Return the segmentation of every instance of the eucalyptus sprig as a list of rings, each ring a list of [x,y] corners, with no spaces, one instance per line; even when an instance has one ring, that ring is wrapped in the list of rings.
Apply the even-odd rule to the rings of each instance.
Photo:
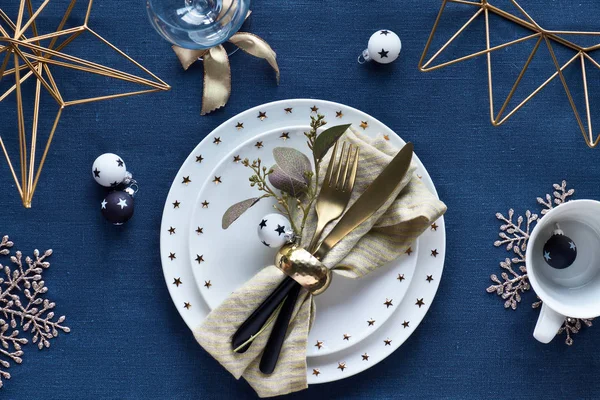
[[[285,147],[278,147],[273,150],[273,154],[276,164],[269,168],[263,166],[260,158],[251,162],[247,159],[243,160],[242,164],[252,170],[253,174],[249,179],[251,187],[255,187],[264,194],[260,196],[244,200],[233,205],[223,214],[222,226],[225,230],[246,211],[263,198],[274,198],[276,202],[274,208],[279,212],[287,216],[297,237],[301,237],[303,233],[309,213],[318,194],[319,175],[321,163],[328,151],[350,126],[350,124],[331,127],[319,134],[318,130],[327,124],[323,115],[311,116],[310,130],[303,133],[307,139],[307,144],[312,153],[314,168],[313,172],[310,160],[301,152],[293,148]],[[300,219],[295,218],[297,212],[301,212]],[[297,219],[301,221],[300,228],[296,223]]]
[[[309,132],[304,132],[304,135],[309,139],[307,143],[312,152],[314,146],[317,136],[318,129],[327,124],[325,120],[323,115],[319,114],[316,116],[311,116],[311,121],[310,125],[311,129]]]

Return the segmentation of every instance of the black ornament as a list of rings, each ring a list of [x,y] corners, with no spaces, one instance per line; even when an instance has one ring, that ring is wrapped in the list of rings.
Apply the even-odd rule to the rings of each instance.
[[[101,211],[103,216],[110,222],[115,225],[121,225],[128,221],[134,215],[134,197],[125,191],[113,191],[106,196],[101,203]]]
[[[556,228],[551,236],[545,244],[543,248],[543,256],[547,264],[556,269],[565,269],[572,265],[576,258],[577,254],[577,249],[575,243],[567,236],[565,236],[563,232],[556,223]]]

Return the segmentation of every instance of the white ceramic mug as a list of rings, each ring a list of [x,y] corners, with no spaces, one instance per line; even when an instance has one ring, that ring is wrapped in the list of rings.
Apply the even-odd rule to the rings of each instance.
[[[549,343],[557,333],[566,317],[579,318],[592,318],[600,316],[600,202],[592,200],[573,200],[560,205],[550,211],[538,222],[530,236],[526,256],[526,263],[529,280],[533,289],[543,302],[540,314],[533,335],[540,342]],[[557,222],[566,236],[570,237],[577,246],[577,257],[574,263],[565,269],[554,269],[546,263],[543,257],[543,246],[553,233]]]

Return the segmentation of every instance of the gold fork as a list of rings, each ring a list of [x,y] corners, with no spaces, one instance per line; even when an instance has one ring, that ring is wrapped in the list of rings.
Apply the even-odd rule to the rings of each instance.
[[[348,204],[354,185],[357,171],[358,163],[359,148],[351,144],[347,146],[347,142],[343,142],[341,153],[338,160],[336,160],[337,156],[338,142],[336,142],[333,151],[328,167],[315,207],[317,215],[317,226],[314,234],[308,249],[311,253],[314,251],[323,230],[330,222],[340,217]],[[351,169],[349,174],[350,165],[352,165]]]
[[[338,159],[338,142],[336,142],[321,189],[315,206],[317,214],[317,227],[308,250],[312,252],[316,251],[320,235],[327,224],[341,216],[349,202],[354,185],[358,166],[359,147],[343,142],[341,153]],[[259,366],[260,371],[266,374],[271,374],[275,369],[288,327],[301,287],[298,283],[294,284],[283,302],[278,316],[270,336],[264,349]]]

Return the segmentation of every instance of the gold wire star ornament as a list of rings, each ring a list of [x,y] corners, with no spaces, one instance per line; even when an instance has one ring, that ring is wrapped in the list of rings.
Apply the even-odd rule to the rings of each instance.
[[[564,38],[564,36],[575,35],[591,37],[600,36],[600,32],[548,30],[543,28],[514,0],[510,0],[511,4],[519,11],[520,15],[516,15],[491,4],[491,0],[443,0],[442,4],[419,62],[419,68],[422,72],[426,72],[435,70],[483,55],[487,56],[487,65],[490,117],[492,125],[499,126],[503,124],[542,90],[558,77],[565,91],[570,105],[573,110],[577,123],[587,145],[591,148],[596,147],[600,141],[600,136],[594,137],[586,69],[586,62],[600,69],[600,64],[588,54],[593,51],[600,49],[600,44],[584,47]],[[511,89],[499,110],[495,109],[491,53],[530,40],[535,40],[535,45],[526,60]],[[512,109],[508,110],[509,105],[526,72],[542,43],[547,47],[552,64],[556,71]],[[432,64],[450,45],[459,36],[481,15],[485,21],[485,49],[477,52],[437,64]],[[465,24],[426,61],[433,40],[443,13],[448,3],[455,3],[465,7],[469,7],[475,11]],[[531,32],[529,35],[495,46],[491,46],[490,14],[494,14]],[[563,72],[568,66],[580,64],[584,94],[586,121],[585,125],[572,95]],[[561,65],[558,60],[554,50],[556,45],[562,45],[576,53],[565,63]]]
[[[147,93],[169,90],[170,86],[109,42],[89,27],[89,19],[92,8],[93,0],[88,0],[85,16],[82,25],[70,28],[65,27],[78,0],[70,0],[60,23],[54,32],[46,34],[39,34],[36,19],[51,0],[45,0],[35,11],[30,0],[20,0],[15,22],[0,7],[0,81],[10,76],[14,78],[14,84],[5,92],[0,95],[0,103],[15,92],[17,109],[19,148],[19,171],[15,169],[3,138],[4,131],[0,131],[0,144],[24,206],[29,208],[60,119],[65,108],[76,105]],[[51,70],[58,67],[102,76],[145,86],[145,89],[97,97],[88,97],[69,100],[63,96]],[[85,31],[91,35],[149,76],[144,78],[67,54],[62,50]],[[41,157],[36,165],[36,155],[42,86],[58,105],[58,111],[51,128]],[[25,81],[31,77],[36,78],[36,84],[31,133],[28,138],[25,123],[22,87]],[[46,41],[50,41],[46,46],[42,45]],[[9,69],[11,60],[14,65]]]

